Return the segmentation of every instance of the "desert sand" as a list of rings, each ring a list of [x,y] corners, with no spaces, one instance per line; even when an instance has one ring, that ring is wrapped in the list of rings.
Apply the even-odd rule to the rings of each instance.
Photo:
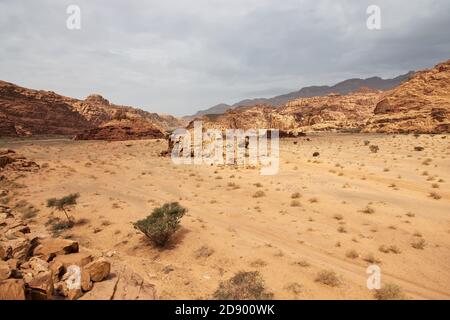
[[[28,220],[34,231],[51,233],[51,226],[45,224],[52,217],[64,217],[46,207],[46,199],[78,192],[80,196],[78,204],[70,213],[76,220],[83,222],[61,233],[62,237],[76,239],[82,247],[107,253],[111,258],[127,264],[155,287],[159,299],[210,299],[220,281],[228,279],[238,271],[259,270],[275,299],[374,299],[374,292],[366,288],[366,267],[374,262],[381,267],[383,284],[390,283],[399,285],[409,299],[450,299],[450,135],[333,134],[329,133],[281,141],[280,170],[276,176],[260,176],[258,169],[199,165],[174,165],[169,157],[162,157],[158,154],[167,148],[166,140],[152,140],[115,142],[93,141],[73,141],[68,139],[0,140],[0,147],[11,148],[39,164],[42,168],[36,173],[25,174],[16,181],[23,186],[15,189],[9,200],[12,204],[25,201],[39,211]],[[171,201],[177,201],[189,210],[181,222],[181,228],[166,249],[156,249],[133,226],[133,222],[149,215],[154,208]],[[340,285],[335,287],[315,281],[320,270],[332,270],[339,276]],[[371,153],[369,145],[378,145],[378,153]],[[424,147],[423,151],[415,151],[416,146]],[[317,150],[321,156],[312,157]]]

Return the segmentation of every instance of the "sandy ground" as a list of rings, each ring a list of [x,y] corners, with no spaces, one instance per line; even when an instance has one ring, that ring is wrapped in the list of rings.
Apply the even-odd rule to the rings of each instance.
[[[166,148],[166,141],[96,142],[57,140],[14,142],[1,141],[0,146],[12,148],[44,166],[38,173],[26,175],[18,180],[26,187],[17,189],[13,201],[24,199],[39,209],[37,216],[32,218],[31,225],[41,231],[46,231],[45,223],[52,216],[62,216],[45,206],[47,199],[77,192],[81,195],[78,205],[70,213],[77,219],[88,219],[84,225],[78,225],[62,234],[79,241],[85,247],[106,252],[116,251],[114,258],[126,262],[157,288],[160,299],[210,299],[221,280],[226,280],[239,271],[259,270],[276,299],[373,299],[373,292],[366,288],[368,260],[377,260],[382,272],[382,283],[397,283],[411,299],[450,299],[450,136],[374,135],[328,135],[282,141],[280,173],[274,176],[260,176],[258,170],[228,167],[173,165],[170,158],[158,157],[159,152]],[[172,201],[178,201],[189,210],[169,248],[163,250],[152,247],[141,233],[133,228],[133,222],[150,214],[153,208]],[[319,270],[332,270],[338,274],[342,283],[340,287],[331,287],[314,281]],[[204,245],[214,251],[210,256],[198,256],[195,252]],[[384,253],[379,250],[381,245],[398,247],[399,253]],[[380,147],[378,153],[371,153],[364,140]],[[411,244],[425,239],[424,249],[414,249]],[[297,191],[301,195],[296,205],[291,197]],[[260,189],[266,196],[256,198],[252,196]],[[415,146],[425,147],[424,151],[414,151]],[[349,257],[349,250],[354,250],[357,257]],[[434,191],[441,199],[429,197]],[[311,155],[316,151],[321,153],[316,159]]]

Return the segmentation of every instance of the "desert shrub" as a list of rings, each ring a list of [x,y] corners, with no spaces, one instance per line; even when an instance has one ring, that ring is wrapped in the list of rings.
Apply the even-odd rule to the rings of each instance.
[[[337,287],[341,285],[341,281],[335,272],[330,270],[321,270],[316,277],[315,281],[325,285],[333,287]]]
[[[204,245],[195,251],[195,254],[196,258],[206,258],[210,256],[214,253],[214,249],[213,249],[209,247]]]
[[[314,152],[313,155],[313,157],[317,157],[321,155],[320,154],[319,152]]]
[[[160,207],[153,210],[152,214],[141,220],[134,223],[134,227],[143,233],[157,246],[164,246],[170,238],[177,230],[179,226],[180,220],[184,215],[187,210],[176,202],[167,203]]]
[[[415,146],[414,149],[415,151],[419,151],[419,152],[424,150],[424,147],[419,146]]]
[[[405,299],[405,296],[401,289],[398,285],[392,284],[386,284],[380,289],[375,291],[375,298],[378,300],[400,300]]]
[[[264,280],[258,271],[248,272],[240,271],[231,278],[229,280],[221,282],[214,294],[214,298],[220,300],[267,300],[273,298],[273,293],[269,292],[265,286]]]
[[[264,191],[258,190],[260,191],[255,192],[253,196],[253,198],[257,198],[264,197],[266,195]]]
[[[292,200],[290,204],[291,207],[300,207],[301,205],[301,203],[297,200]]]
[[[371,152],[373,153],[377,153],[379,151],[379,147],[376,145],[370,145],[369,147]]]
[[[430,197],[436,200],[442,199],[441,198],[441,197],[438,193],[434,192],[432,192],[429,194],[429,198]]]
[[[426,245],[426,241],[424,239],[420,238],[416,240],[411,243],[411,246],[415,249],[422,250],[424,249]]]
[[[355,259],[359,257],[359,255],[356,250],[353,249],[346,252],[346,257],[351,259]]]
[[[369,140],[365,140],[364,143],[365,146],[367,146],[371,143],[370,142]]]
[[[297,199],[301,197],[301,194],[298,192],[296,192],[292,194],[291,197],[293,199]]]
[[[69,216],[66,210],[70,207],[76,205],[77,203],[77,199],[79,198],[79,194],[78,193],[74,193],[63,197],[61,198],[52,198],[47,200],[47,207],[55,208],[57,210],[64,212],[64,213],[66,217],[69,222],[72,221]]]
[[[372,264],[380,264],[381,262],[381,260],[380,260],[373,255],[373,253],[371,253],[367,254],[364,258],[364,262],[365,261]]]

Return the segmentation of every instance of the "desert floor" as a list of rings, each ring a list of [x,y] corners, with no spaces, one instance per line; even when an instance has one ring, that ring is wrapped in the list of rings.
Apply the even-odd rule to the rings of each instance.
[[[373,293],[366,286],[368,264],[377,263],[381,268],[383,284],[392,283],[399,285],[410,299],[450,299],[450,135],[371,135],[323,134],[307,138],[288,139],[281,141],[280,172],[274,176],[260,176],[257,169],[195,165],[174,165],[169,157],[160,157],[159,153],[166,148],[166,141],[94,142],[90,141],[50,140],[1,141],[0,146],[14,149],[42,166],[40,172],[26,174],[17,181],[24,186],[16,189],[12,202],[30,205],[39,210],[30,222],[32,229],[50,233],[50,226],[45,225],[50,217],[63,215],[46,207],[46,199],[76,192],[80,193],[79,203],[71,212],[72,217],[82,222],[61,235],[78,240],[83,247],[114,254],[112,258],[126,263],[155,286],[160,299],[210,299],[220,281],[228,279],[238,271],[259,270],[276,299],[373,299]],[[152,247],[142,234],[133,228],[132,223],[149,215],[154,207],[177,200],[189,210],[169,247],[163,250]],[[341,286],[333,287],[315,281],[320,270],[333,270],[340,277]],[[371,153],[365,140],[379,147],[378,153]],[[255,197],[256,191],[264,191],[263,197]],[[415,146],[424,146],[424,151],[414,151]],[[292,199],[294,193],[300,193],[300,198]],[[320,153],[319,157],[312,156],[315,151]]]

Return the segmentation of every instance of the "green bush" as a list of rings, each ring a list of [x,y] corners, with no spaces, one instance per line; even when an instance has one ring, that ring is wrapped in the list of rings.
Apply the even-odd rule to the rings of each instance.
[[[263,278],[258,271],[246,272],[241,271],[237,273],[230,279],[224,282],[221,282],[218,289],[214,292],[214,298],[220,300],[268,300],[273,298],[273,293],[267,291]]]
[[[66,210],[69,207],[73,206],[77,204],[77,199],[78,199],[80,195],[78,193],[74,193],[64,197],[57,199],[59,198],[52,198],[47,200],[47,207],[55,208],[56,209],[60,211],[64,212],[65,216],[70,223],[72,221],[69,216]]]
[[[184,215],[187,210],[176,202],[166,203],[161,207],[154,209],[151,215],[144,219],[134,223],[134,227],[143,233],[156,245],[161,247],[165,245],[173,234],[177,231],[180,223],[180,220]]]

